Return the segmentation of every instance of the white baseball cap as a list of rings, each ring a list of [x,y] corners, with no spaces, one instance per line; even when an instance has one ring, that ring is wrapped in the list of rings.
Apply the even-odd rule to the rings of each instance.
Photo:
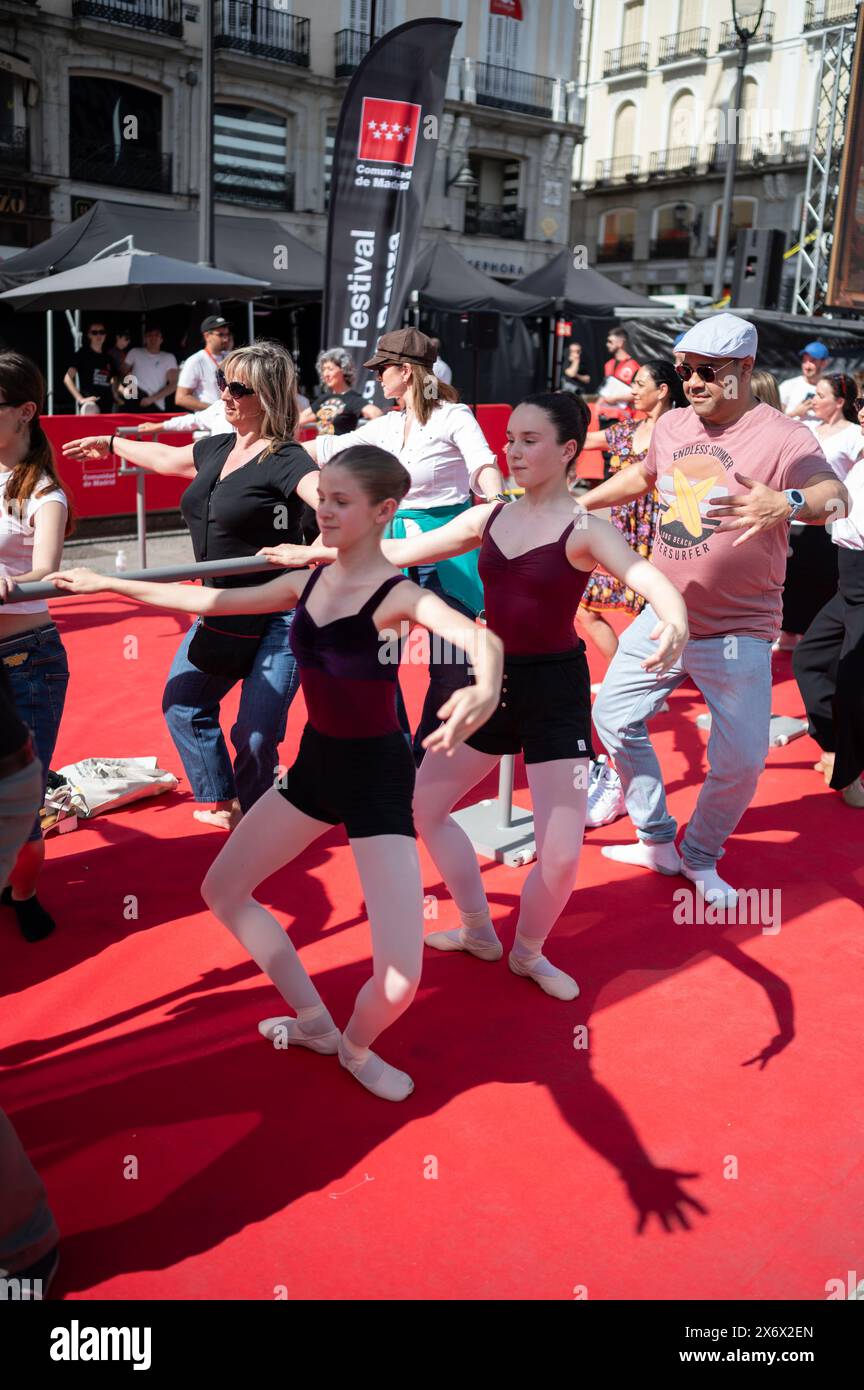
[[[758,332],[750,322],[728,312],[721,312],[701,320],[682,337],[675,347],[677,353],[693,353],[726,359],[735,358],[756,357],[758,345]]]

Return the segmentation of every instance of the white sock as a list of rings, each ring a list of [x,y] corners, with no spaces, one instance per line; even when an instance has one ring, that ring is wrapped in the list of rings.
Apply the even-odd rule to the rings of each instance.
[[[564,1000],[571,1000],[579,995],[579,987],[573,978],[554,966],[541,952],[546,940],[535,940],[522,937],[517,932],[509,963],[515,973],[532,978],[547,993],[554,997]]]
[[[614,861],[648,868],[667,875],[673,875],[681,872],[681,860],[673,841],[654,843],[639,841],[633,844],[605,846],[600,850],[603,856]]]
[[[405,1073],[391,1066],[370,1049],[358,1047],[351,1042],[346,1033],[342,1033],[339,1045],[339,1059],[342,1066],[346,1069],[365,1087],[376,1096],[392,1101],[400,1101],[406,1099],[414,1089],[413,1080]]]
[[[714,868],[692,868],[682,859],[680,873],[692,882],[707,904],[732,908],[737,904],[738,898],[737,891],[723,879]]]

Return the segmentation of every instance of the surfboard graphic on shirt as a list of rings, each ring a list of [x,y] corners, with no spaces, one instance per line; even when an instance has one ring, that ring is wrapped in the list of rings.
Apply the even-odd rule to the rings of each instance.
[[[685,550],[697,545],[707,544],[720,523],[720,518],[708,518],[706,514],[719,500],[730,494],[723,478],[724,471],[715,457],[694,453],[675,462],[669,472],[658,474],[656,486],[661,509],[658,521],[658,537],[673,550]]]

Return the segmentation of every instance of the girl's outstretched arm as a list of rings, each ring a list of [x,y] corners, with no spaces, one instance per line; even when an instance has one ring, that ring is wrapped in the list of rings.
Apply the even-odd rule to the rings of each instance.
[[[53,583],[60,592],[81,594],[107,592],[122,594],[152,606],[200,615],[225,614],[249,614],[279,612],[291,609],[295,606],[311,571],[291,571],[265,585],[226,589],[206,587],[187,583],[172,583],[132,580],[112,575],[101,575],[82,566],[46,575],[46,581]]]

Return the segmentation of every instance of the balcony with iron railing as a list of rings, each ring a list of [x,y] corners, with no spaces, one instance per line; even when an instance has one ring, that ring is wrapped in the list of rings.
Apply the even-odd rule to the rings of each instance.
[[[752,137],[740,141],[737,146],[736,166],[740,168],[759,168],[771,162],[778,162],[779,150],[776,140]],[[717,143],[710,146],[708,160],[708,172],[725,171],[728,157],[728,145],[724,143]]]
[[[72,0],[72,12],[74,17],[85,17],[138,28],[174,37],[182,37],[181,0]]]
[[[810,156],[812,137],[810,129],[806,129],[795,132],[784,132],[782,139],[782,158],[784,162],[807,162]]]
[[[673,260],[690,258],[691,252],[691,235],[687,230],[680,232],[672,232],[664,233],[649,242],[649,258],[655,260]]]
[[[855,23],[857,8],[855,0],[807,0],[804,22],[804,30],[839,25],[845,23]]]
[[[500,109],[504,109],[553,120],[555,80],[548,77],[492,64],[476,62],[473,69],[477,104]]]
[[[75,141],[70,148],[70,177],[77,180],[121,188],[167,193],[172,191],[172,156],[138,148],[131,142],[124,142],[120,147],[104,144],[92,144]]]
[[[525,220],[525,209],[517,207],[504,207],[492,204],[466,203],[464,225],[464,233],[468,235],[495,236],[504,239],[524,240]]]
[[[276,61],[309,67],[310,20],[286,12],[280,5],[259,0],[215,0],[215,48],[243,53]]]
[[[0,128],[0,168],[18,171],[29,169],[29,150],[28,131],[27,127],[8,126]]]
[[[597,247],[596,256],[597,263],[602,264],[633,260],[635,243],[632,238],[604,242]]]
[[[611,159],[597,160],[595,183],[599,185],[632,182],[638,179],[640,171],[640,162],[638,156],[620,156]]]
[[[649,64],[649,43],[633,43],[616,49],[605,51],[603,74],[604,79],[625,73],[642,70],[647,71]]]
[[[249,169],[228,170],[217,167],[214,172],[214,196],[221,200],[250,206],[271,208],[287,211],[294,211],[295,176],[292,172],[279,175],[259,173]]]
[[[680,146],[651,152],[649,159],[649,176],[655,177],[674,177],[694,171],[698,160],[698,148],[694,146],[690,147]]]
[[[696,57],[707,58],[710,31],[706,26],[660,37],[659,58],[659,66]]]
[[[349,76],[356,70],[362,58],[369,51],[369,39],[368,32],[348,28],[336,31],[334,53],[334,77],[341,78]]]
[[[751,46],[772,42],[776,15],[770,11],[764,13],[757,31],[749,41]],[[718,48],[720,52],[736,49],[739,45],[739,40],[734,20],[725,20],[721,26]]]

